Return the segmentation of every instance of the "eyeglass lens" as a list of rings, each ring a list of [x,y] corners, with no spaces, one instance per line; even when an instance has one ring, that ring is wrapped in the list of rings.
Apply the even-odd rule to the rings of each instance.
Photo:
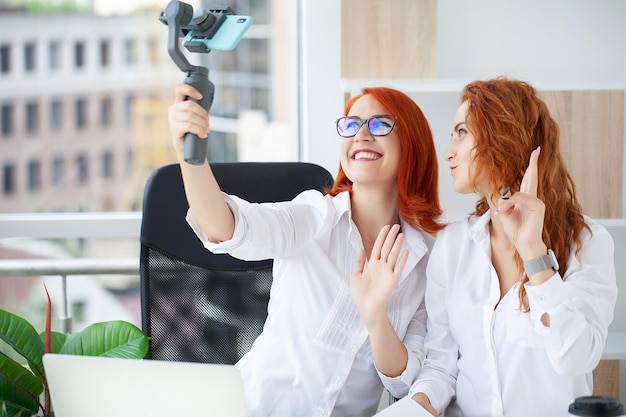
[[[384,136],[389,134],[393,129],[395,122],[392,117],[385,115],[381,115],[379,116],[374,116],[366,120],[361,119],[355,116],[344,117],[337,119],[337,131],[340,136],[345,137],[352,137],[356,135],[364,123],[366,125],[371,135],[376,136]]]

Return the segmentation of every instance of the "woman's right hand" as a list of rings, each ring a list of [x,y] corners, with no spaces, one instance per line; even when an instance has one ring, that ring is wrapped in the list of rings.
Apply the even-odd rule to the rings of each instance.
[[[184,84],[179,84],[175,87],[173,104],[168,109],[168,118],[171,136],[174,147],[180,158],[182,158],[184,150],[183,141],[186,133],[195,133],[199,138],[206,139],[209,133],[209,116],[207,111],[199,104],[192,100],[187,100],[188,97],[199,100],[203,97],[192,85]]]
[[[437,412],[432,406],[428,397],[424,393],[420,392],[415,394],[412,398],[415,401],[434,416],[434,417],[438,417],[438,413]]]

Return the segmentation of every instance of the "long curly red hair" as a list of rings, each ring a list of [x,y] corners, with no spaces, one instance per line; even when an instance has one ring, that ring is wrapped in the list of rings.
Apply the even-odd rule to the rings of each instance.
[[[388,113],[396,118],[396,123],[394,128],[400,139],[402,152],[398,172],[397,181],[399,190],[398,201],[399,212],[405,221],[415,228],[420,228],[429,233],[433,234],[441,230],[445,225],[439,221],[442,211],[439,201],[438,188],[438,167],[436,151],[431,130],[427,120],[421,110],[413,100],[405,94],[397,90],[384,87],[363,88],[361,93],[352,97],[345,105],[344,115],[348,115],[353,104],[364,95],[370,94],[385,108]],[[333,196],[343,191],[352,191],[352,183],[345,174],[340,164],[333,187],[325,191]]]
[[[533,87],[525,82],[502,77],[484,81],[475,81],[465,86],[460,97],[462,102],[469,102],[465,121],[469,130],[475,138],[474,152],[475,170],[472,180],[474,184],[478,177],[489,178],[491,188],[495,193],[510,185],[512,193],[518,191],[532,151],[540,146],[541,152],[538,162],[539,181],[537,195],[545,204],[543,239],[548,247],[552,248],[558,259],[561,277],[565,274],[567,260],[572,249],[572,241],[576,246],[576,254],[581,250],[581,230],[589,227],[585,224],[581,206],[576,197],[575,185],[566,167],[560,151],[559,126],[552,118],[546,105]],[[493,196],[484,196],[476,203],[474,215],[483,215],[489,208],[487,197]],[[529,307],[524,288],[521,284],[519,293],[523,311],[528,311]],[[523,260],[516,254],[518,269],[523,270]],[[527,276],[522,282],[529,281]]]

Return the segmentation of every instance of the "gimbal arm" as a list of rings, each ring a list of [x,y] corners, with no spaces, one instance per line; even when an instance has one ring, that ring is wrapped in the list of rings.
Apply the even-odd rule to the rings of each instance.
[[[193,9],[191,5],[175,0],[171,0],[163,11],[160,12],[159,20],[168,26],[168,51],[170,56],[175,63],[182,71],[186,73],[186,78],[182,81],[196,88],[203,95],[202,99],[198,101],[190,98],[186,98],[197,102],[208,112],[212,104],[214,96],[214,85],[208,78],[208,69],[204,67],[191,65],[182,52],[179,47],[179,38],[182,34],[182,28],[188,25],[193,17]],[[186,133],[184,140],[184,160],[189,163],[194,164],[203,164],[207,156],[208,142],[208,138],[201,139],[196,135],[192,133]]]

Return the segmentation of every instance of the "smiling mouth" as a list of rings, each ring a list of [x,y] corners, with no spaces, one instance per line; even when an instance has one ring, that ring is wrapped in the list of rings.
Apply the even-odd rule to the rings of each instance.
[[[355,160],[375,160],[380,158],[381,156],[380,154],[373,152],[368,152],[360,151],[362,152],[357,152],[351,157]]]

